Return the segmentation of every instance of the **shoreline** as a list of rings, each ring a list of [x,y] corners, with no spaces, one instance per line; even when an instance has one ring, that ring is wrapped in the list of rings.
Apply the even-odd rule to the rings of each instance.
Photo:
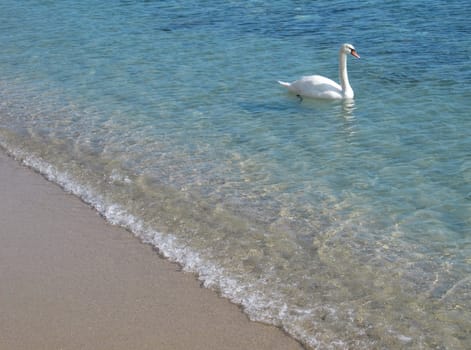
[[[299,343],[276,327],[250,321],[238,306],[220,297],[213,291],[203,288],[193,274],[182,272],[178,265],[162,258],[151,246],[142,243],[125,229],[109,224],[94,210],[78,198],[8,156],[0,149],[0,240],[0,274],[2,281],[0,288],[0,326],[2,330],[0,348],[13,349],[212,349],[270,349],[299,350],[304,349]]]

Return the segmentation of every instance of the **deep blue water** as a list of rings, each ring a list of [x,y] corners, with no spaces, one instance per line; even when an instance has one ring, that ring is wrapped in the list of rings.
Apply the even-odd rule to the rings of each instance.
[[[469,24],[471,5],[468,1],[370,1],[357,4],[350,1],[129,1],[1,1],[0,6],[0,145],[8,152],[88,202],[111,222],[127,227],[143,241],[154,245],[165,255],[198,274],[206,286],[242,305],[252,319],[277,325],[309,347],[324,349],[372,348],[465,349],[471,342],[471,30]],[[354,44],[362,58],[348,60],[349,78],[355,93],[355,101],[339,102],[299,99],[278,86],[276,80],[293,80],[302,75],[321,74],[337,81],[338,49],[345,41]]]

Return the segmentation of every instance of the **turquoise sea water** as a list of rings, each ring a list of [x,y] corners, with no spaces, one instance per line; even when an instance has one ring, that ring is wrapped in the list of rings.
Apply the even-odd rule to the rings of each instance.
[[[278,325],[311,349],[467,349],[471,343],[471,99],[471,4],[467,1],[369,1],[356,4],[349,1],[106,1],[5,1],[0,1],[0,147],[94,206],[108,221],[124,226],[166,256],[198,274],[205,286],[240,304],[251,319]],[[349,74],[356,100],[344,103],[296,99],[276,83],[277,79],[289,81],[308,74],[321,74],[337,80],[339,46],[346,41],[354,44],[362,59],[349,58]]]

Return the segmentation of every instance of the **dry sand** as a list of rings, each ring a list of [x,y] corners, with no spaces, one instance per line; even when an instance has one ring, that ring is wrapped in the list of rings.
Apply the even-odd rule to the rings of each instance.
[[[277,328],[249,321],[239,308],[211,291],[201,288],[195,276],[180,271],[178,266],[159,257],[150,246],[142,244],[124,229],[110,225],[86,204],[0,152],[0,350],[32,349],[36,350],[73,349],[243,349],[303,349],[300,345]]]

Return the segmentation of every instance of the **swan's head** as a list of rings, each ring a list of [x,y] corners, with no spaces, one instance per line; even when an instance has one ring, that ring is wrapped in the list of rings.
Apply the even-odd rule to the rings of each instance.
[[[353,45],[347,43],[342,45],[341,50],[344,54],[350,54],[355,57],[357,58],[361,58],[360,57]]]

